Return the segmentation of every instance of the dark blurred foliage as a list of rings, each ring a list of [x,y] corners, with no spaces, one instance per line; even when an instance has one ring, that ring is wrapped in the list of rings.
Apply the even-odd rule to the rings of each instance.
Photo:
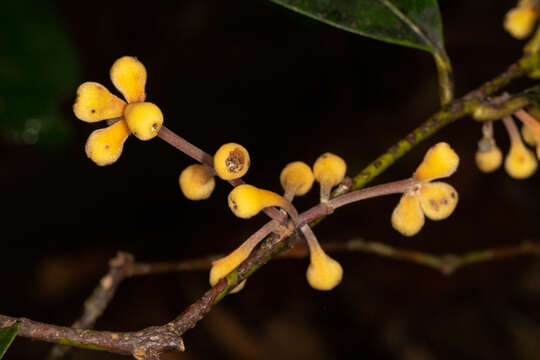
[[[52,146],[61,146],[67,141],[71,127],[64,114],[60,112],[59,106],[61,101],[70,95],[77,84],[79,62],[73,45],[70,41],[65,28],[51,8],[44,2],[31,0],[3,1],[0,19],[0,134],[7,141],[18,143]]]
[[[36,70],[23,77],[7,79],[15,70],[0,61],[0,93],[28,106],[26,118],[39,116],[32,109],[58,115],[73,132],[66,146],[55,148],[1,141],[2,236],[0,313],[69,326],[80,314],[83,302],[107,268],[107,261],[119,250],[131,251],[140,261],[182,260],[231,250],[266,220],[262,215],[250,221],[236,219],[225,206],[229,186],[221,182],[210,200],[193,203],[182,198],[177,183],[178,173],[193,161],[158,139],[145,143],[129,138],[122,156],[115,165],[99,169],[84,156],[84,144],[91,131],[99,126],[77,121],[71,112],[77,78],[99,82],[114,90],[107,75],[112,62],[122,55],[135,55],[148,67],[148,99],[162,107],[168,127],[211,153],[226,141],[240,142],[249,149],[254,162],[245,181],[279,191],[279,169],[292,159],[312,163],[321,152],[333,151],[349,161],[349,174],[354,174],[439,108],[435,67],[428,53],[362,38],[308,19],[264,0],[249,1],[187,0],[138,6],[126,1],[56,2],[7,1],[2,2],[1,61],[12,50],[20,50],[17,67]],[[308,260],[276,260],[258,271],[240,294],[226,297],[197,327],[186,334],[187,353],[166,355],[165,359],[333,359],[352,358],[381,359],[540,359],[540,262],[530,256],[470,266],[447,278],[422,266],[363,254],[338,254],[346,273],[343,283],[330,293],[315,292],[304,281]],[[428,140],[375,180],[379,183],[409,177],[431,144],[447,140],[461,156],[460,170],[449,180],[461,194],[457,210],[447,221],[428,222],[418,236],[404,239],[390,225],[390,215],[399,198],[395,196],[369,200],[340,210],[314,229],[321,242],[342,242],[357,237],[438,254],[464,252],[539,239],[538,215],[540,194],[539,175],[524,181],[511,180],[502,170],[484,176],[474,167],[474,155],[481,125],[464,118]],[[458,96],[498,74],[521,55],[522,42],[514,40],[502,30],[502,18],[515,1],[470,0],[441,0],[447,50],[453,61]],[[112,330],[132,330],[169,321],[200,296],[207,287],[207,273],[195,272],[135,278],[125,281],[96,328]],[[51,345],[17,338],[6,359],[43,359]],[[124,359],[118,355],[75,350],[73,359]],[[7,34],[34,22],[37,30],[19,40]],[[317,202],[317,191],[295,202],[301,211]],[[496,137],[505,151],[509,143],[501,125],[496,125]],[[37,41],[47,57],[20,41]],[[524,79],[510,88],[516,90],[534,83]],[[71,47],[72,62],[58,71]],[[53,26],[47,33],[36,26],[44,21]],[[64,50],[55,48],[60,38],[67,43]]]

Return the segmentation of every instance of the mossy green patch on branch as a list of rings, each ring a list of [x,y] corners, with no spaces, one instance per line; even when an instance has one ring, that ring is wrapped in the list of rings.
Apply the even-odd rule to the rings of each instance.
[[[90,350],[103,351],[109,351],[110,349],[91,344],[85,344],[72,340],[68,339],[64,337],[65,338],[61,338],[58,340],[58,344],[63,345],[74,347],[82,348]]]

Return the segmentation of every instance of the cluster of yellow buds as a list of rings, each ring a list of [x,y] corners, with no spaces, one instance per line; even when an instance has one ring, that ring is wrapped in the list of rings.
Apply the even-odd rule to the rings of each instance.
[[[113,84],[123,95],[127,102],[110,93],[103,85],[95,82],[86,82],[79,86],[73,109],[75,116],[81,120],[90,123],[106,120],[110,126],[93,131],[87,141],[85,149],[88,157],[98,165],[103,166],[116,162],[122,153],[124,143],[130,133],[142,140],[149,140],[157,135],[163,123],[163,115],[160,109],[153,103],[145,102],[146,96],[145,87],[147,76],[145,66],[134,57],[125,56],[115,61],[110,71],[110,77]]]
[[[191,200],[201,200],[208,199],[211,195],[215,187],[215,173],[223,180],[233,180],[241,177],[247,173],[250,165],[250,159],[248,151],[241,145],[234,143],[228,143],[223,145],[218,149],[213,158],[213,168],[207,165],[199,164],[194,164],[189,166],[182,171],[179,177],[179,182],[180,188],[185,197]]]
[[[418,233],[424,225],[424,215],[433,220],[441,220],[447,218],[454,210],[458,201],[458,195],[456,190],[450,185],[443,182],[430,182],[433,180],[451,176],[456,170],[459,163],[459,157],[447,143],[442,142],[435,145],[426,154],[424,159],[413,175],[414,182],[408,190],[402,196],[399,203],[392,213],[391,222],[394,228],[402,234],[406,236],[412,236]]]
[[[511,116],[504,117],[502,121],[508,133],[510,140],[510,148],[504,160],[504,167],[507,173],[512,177],[516,179],[524,179],[528,178],[534,174],[538,167],[538,162],[537,157],[540,158],[540,148],[537,141],[540,137],[540,124],[534,116],[540,116],[540,112],[535,108],[530,108],[527,112],[524,109],[518,110],[514,115],[523,122],[520,132]],[[497,170],[502,165],[502,154],[500,150],[497,146],[493,137],[492,122],[486,122],[483,127],[483,136],[478,145],[478,149],[475,157],[476,163],[480,170],[487,173]],[[537,155],[527,148],[523,141],[531,146],[537,146]]]
[[[291,202],[295,196],[305,195],[312,187],[316,179],[321,185],[321,197],[327,202],[332,187],[340,183],[345,175],[346,165],[343,159],[336,155],[329,153],[324,153],[315,163],[313,170],[304,162],[296,161],[286,165],[280,175],[280,182],[284,191],[283,196],[271,191],[263,189],[247,184],[243,184],[236,187],[231,191],[228,197],[228,203],[231,210],[238,217],[247,219],[256,215],[264,208],[273,206],[280,207],[287,212],[296,226],[298,222],[298,214]],[[325,253],[308,225],[302,225],[301,230],[306,238],[310,253],[310,263],[306,275],[309,284],[314,288],[320,290],[331,290],[341,282],[343,271],[341,265]],[[229,255],[214,262],[210,274],[210,284],[214,285],[246,259],[257,244],[268,234],[279,225],[275,222],[271,222],[268,227],[263,227],[260,232],[256,233]],[[238,291],[238,287],[233,290]]]
[[[510,9],[504,18],[504,28],[514,37],[518,39],[522,39],[530,35],[533,30],[539,15],[538,0],[520,0],[515,8]]]

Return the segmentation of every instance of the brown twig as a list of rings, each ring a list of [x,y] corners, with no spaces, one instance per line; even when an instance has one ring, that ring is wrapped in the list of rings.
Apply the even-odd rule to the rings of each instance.
[[[381,243],[359,239],[355,239],[346,242],[320,244],[327,253],[346,252],[358,252],[369,253],[384,257],[406,261],[430,267],[446,275],[451,275],[462,267],[478,263],[514,257],[520,255],[540,255],[540,244],[526,241],[516,246],[504,247],[474,251],[463,254],[452,254],[436,255],[419,251],[399,248]],[[134,263],[132,275],[151,275],[171,272],[190,271],[201,271],[210,269],[213,260],[223,257],[223,254],[219,254],[195,259],[177,262],[156,263],[150,264]],[[297,259],[309,256],[309,247],[304,243],[299,243],[288,252],[279,254],[275,259]]]
[[[75,329],[92,329],[96,321],[103,313],[116,292],[119,284],[127,277],[131,276],[134,265],[134,258],[131,254],[123,252],[119,252],[109,263],[110,270],[100,281],[98,285],[94,290],[92,294],[84,303],[84,312],[80,319],[71,326]],[[49,359],[56,359],[60,358],[68,352],[70,347],[61,345],[57,345],[50,350]]]
[[[157,360],[161,353],[169,351],[184,351],[184,345],[181,337],[170,324],[154,327],[149,327],[138,332],[129,332],[119,333],[104,331],[85,330],[59,326],[43,323],[24,318],[15,318],[0,314],[0,328],[8,327],[17,322],[21,323],[18,335],[38,340],[94,350],[101,350],[114,352],[122,354],[130,354],[138,360]]]
[[[540,245],[536,243],[526,241],[517,246],[504,247],[474,251],[460,255],[454,254],[435,255],[418,251],[398,248],[377,242],[370,242],[359,239],[355,239],[345,243],[329,244],[324,245],[325,250],[331,252],[339,251],[364,252],[370,253],[386,257],[415,263],[421,265],[427,266],[439,271],[445,275],[450,275],[463,267],[474,264],[514,257],[520,255],[532,255],[536,256],[540,255]]]
[[[97,350],[106,350],[123,353],[130,353],[138,359],[157,359],[161,352],[183,350],[183,344],[180,335],[195,325],[222,297],[223,290],[227,287],[233,287],[237,284],[229,283],[229,278],[224,278],[198,301],[192,305],[174,321],[159,327],[151,327],[138,332],[118,333],[77,329],[46,324],[22,318],[16,318],[0,315],[0,328],[11,326],[16,320],[21,322],[20,336],[79,347]],[[517,246],[482,250],[458,255],[454,254],[436,255],[412,250],[402,249],[379,243],[356,239],[344,243],[324,244],[323,248],[329,252],[364,252],[415,263],[433,268],[445,275],[449,275],[468,265],[514,257],[520,255],[540,255],[540,244],[525,242]],[[118,284],[123,278],[136,275],[144,275],[175,271],[208,269],[211,264],[210,257],[185,262],[173,263],[139,264],[133,263],[131,254],[120,253],[111,262],[111,270],[102,280],[100,285],[86,303],[96,302],[95,306],[85,306],[85,313],[79,322],[80,326],[86,325],[91,326],[102,311],[91,310],[110,300]],[[295,234],[284,242],[280,242],[281,237],[275,235],[271,241],[257,249],[238,269],[238,278],[245,277],[255,267],[260,267],[269,260],[273,253],[282,249],[273,247],[277,245],[290,248],[300,243],[300,238]],[[287,252],[280,254],[278,258],[305,258],[310,252],[304,243]],[[102,286],[109,276],[119,279],[114,286]],[[123,269],[121,276],[112,275],[117,269]],[[113,265],[121,260],[123,265]],[[100,299],[109,299],[104,302]]]

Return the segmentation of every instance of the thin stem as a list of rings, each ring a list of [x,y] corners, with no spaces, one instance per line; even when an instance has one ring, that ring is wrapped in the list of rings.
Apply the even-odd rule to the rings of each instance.
[[[157,135],[163,140],[182,152],[186,154],[199,162],[204,164],[208,166],[213,169],[213,157],[196,146],[192,144],[176,134],[163,125]]]
[[[279,225],[278,221],[272,220],[268,222],[254,233],[241,245],[236,249],[232,252],[236,252],[246,254],[245,258],[250,254],[257,244],[265,238],[269,234],[275,230]]]
[[[514,114],[519,118],[517,119],[521,120],[524,125],[530,128],[534,135],[538,144],[540,144],[540,123],[532,116],[528,113],[522,109],[520,109]]]
[[[330,183],[326,182],[322,181],[324,182],[320,182],[320,202],[323,203],[327,203],[329,200],[332,188],[332,184],[331,186]]]
[[[390,194],[403,193],[407,191],[418,182],[412,178],[403,180],[392,182],[360,190],[358,190],[336,197],[329,201],[329,205],[333,208],[336,209],[348,204],[366,199]]]
[[[482,129],[483,137],[485,138],[492,139],[493,137],[493,121],[487,121],[483,123]]]
[[[294,206],[290,201],[283,197],[278,195],[279,196],[281,200],[279,206],[280,207],[284,209],[289,215],[291,218],[293,223],[297,226],[299,225],[300,221],[298,212]]]
[[[311,254],[322,251],[322,250],[318,241],[310,226],[306,224],[300,228],[306,239],[309,250]]]
[[[515,144],[522,143],[522,142],[519,131],[514,121],[511,116],[506,116],[502,118],[504,125],[507,131],[510,138],[511,144]]]
[[[449,58],[447,54],[443,51],[433,53],[434,58],[438,74],[440,100],[441,106],[446,106],[452,102],[454,94],[454,88],[453,73],[451,63]]]
[[[297,187],[295,187],[287,186],[284,193],[283,197],[288,201],[292,203],[296,193]]]
[[[470,252],[463,254],[450,254],[438,255],[412,250],[399,248],[377,242],[371,242],[359,239],[355,239],[345,243],[329,244],[324,244],[325,250],[329,252],[341,251],[362,252],[370,253],[385,257],[406,261],[430,267],[439,271],[445,275],[450,275],[461,268],[470,265],[484,262],[497,260],[514,257],[520,255],[531,255],[536,256],[540,255],[540,245],[535,243],[527,242],[523,242],[521,245],[481,250]]]

